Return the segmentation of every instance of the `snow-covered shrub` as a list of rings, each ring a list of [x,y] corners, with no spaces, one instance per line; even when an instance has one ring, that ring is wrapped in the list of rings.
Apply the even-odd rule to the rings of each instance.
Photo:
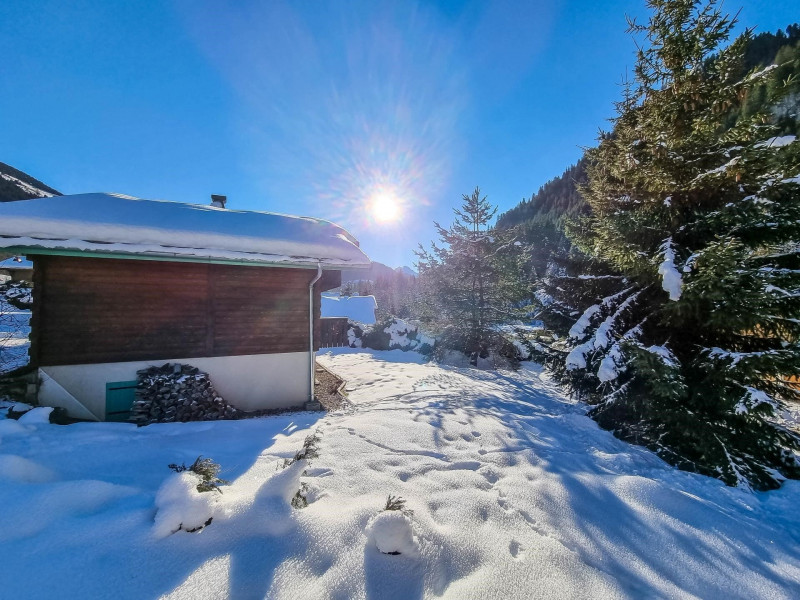
[[[368,524],[367,531],[369,542],[374,545],[381,553],[393,555],[415,555],[418,550],[418,541],[414,534],[413,523],[411,517],[413,512],[405,508],[405,500],[399,497],[389,495],[384,511],[373,517]]]
[[[5,298],[8,303],[22,310],[29,310],[33,303],[32,289],[29,283],[23,282],[17,282],[13,283],[8,283],[0,285],[0,292]]]
[[[348,327],[347,334],[349,347],[354,348],[359,348],[363,347],[363,342],[364,330],[360,324],[352,321],[348,321]]]
[[[385,505],[384,510],[389,511],[400,511],[410,515],[414,511],[411,511],[405,507],[406,500],[403,498],[398,496],[394,496],[390,494],[387,498],[387,501]]]
[[[483,337],[484,343],[480,351],[470,352],[471,344],[469,334],[461,327],[453,325],[444,328],[437,336],[437,343],[432,355],[436,360],[442,362],[451,362],[455,352],[468,357],[470,365],[491,368],[499,367],[518,368],[519,353],[513,341],[506,334],[499,330],[493,330],[485,333]]]
[[[400,349],[405,351],[412,350],[428,355],[432,352],[437,340],[423,332],[417,322],[407,321],[394,317],[389,317],[372,326],[365,326],[359,323],[349,322],[348,339],[351,347],[363,347],[378,350],[389,350]]]
[[[157,537],[165,537],[180,530],[193,533],[201,530],[212,522],[218,501],[218,494],[206,493],[199,491],[199,487],[204,483],[202,477],[193,471],[185,470],[171,475],[163,482],[158,491],[155,498],[156,512],[154,523],[154,532]]]
[[[362,347],[378,350],[388,350],[391,337],[389,333],[384,330],[391,323],[392,319],[380,321],[371,327],[365,327],[361,337]]]
[[[309,503],[307,496],[309,489],[308,483],[301,482],[298,490],[292,498],[290,503],[293,508],[300,509],[307,507]]]
[[[188,467],[184,464],[178,465],[173,463],[168,465],[169,468],[177,473],[190,472],[196,475],[201,479],[196,488],[199,493],[214,491],[223,493],[219,486],[228,484],[229,482],[218,477],[221,467],[211,459],[198,456],[194,463]]]
[[[319,450],[318,445],[321,440],[320,432],[316,431],[314,433],[306,437],[302,447],[292,458],[284,460],[283,467],[285,468],[299,461],[304,460],[308,461],[319,457]]]
[[[15,400],[15,398],[4,390],[0,391],[0,411],[6,410],[5,416],[7,419],[14,420],[18,420],[23,415],[31,410],[33,406],[29,404]]]
[[[208,492],[222,492],[220,486],[229,482],[218,477],[221,467],[212,460],[199,456],[191,466],[171,464],[167,467],[176,472],[163,482],[157,493],[155,502],[157,511],[155,518],[154,531],[158,537],[164,537],[180,530],[192,533],[200,531],[212,522],[218,501],[218,495]]]
[[[26,411],[22,415],[18,417],[18,422],[28,425],[32,425],[51,424],[50,416],[54,409],[51,407],[35,407]]]
[[[292,458],[284,460],[282,465],[284,469],[302,461],[304,470],[305,466],[309,464],[311,459],[316,459],[319,455],[319,450],[318,446],[321,439],[319,432],[315,431],[314,433],[306,437],[302,447]],[[310,489],[307,483],[300,482],[299,487],[295,494],[291,498],[290,503],[292,507],[298,509],[307,507],[309,503],[308,497]]]

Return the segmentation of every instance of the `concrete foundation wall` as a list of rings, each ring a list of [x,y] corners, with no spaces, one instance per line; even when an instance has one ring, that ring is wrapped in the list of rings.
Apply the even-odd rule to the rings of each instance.
[[[40,367],[39,371],[42,383],[39,393],[39,404],[47,406],[64,407],[73,418],[105,420],[106,383],[137,380],[137,370],[174,362],[192,365],[207,373],[219,394],[237,408],[248,411],[254,410],[284,408],[301,405],[309,398],[309,354],[305,352],[290,353],[162,360]]]

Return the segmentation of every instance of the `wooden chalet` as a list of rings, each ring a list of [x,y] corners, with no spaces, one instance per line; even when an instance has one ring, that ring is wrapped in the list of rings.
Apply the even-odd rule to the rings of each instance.
[[[145,200],[112,194],[85,194],[0,203],[0,252],[24,255],[33,261],[33,298],[30,358],[40,377],[39,404],[64,407],[74,418],[105,420],[110,403],[119,403],[120,390],[129,389],[132,402],[137,370],[167,362],[187,363],[208,372],[218,392],[239,409],[252,410],[297,406],[313,398],[314,355],[319,346],[321,292],[341,285],[341,269],[369,267],[370,262],[351,235],[333,223],[317,219],[224,208],[218,200],[215,206]]]

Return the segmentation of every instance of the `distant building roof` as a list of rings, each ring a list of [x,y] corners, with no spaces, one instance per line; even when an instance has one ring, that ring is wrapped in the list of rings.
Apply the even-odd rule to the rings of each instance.
[[[346,317],[351,320],[366,324],[374,324],[376,320],[375,312],[377,307],[375,296],[355,296],[345,297],[323,294],[321,300],[321,317]]]
[[[367,267],[371,260],[359,249],[357,240],[340,226],[325,220],[264,212],[224,209],[211,206],[135,198],[119,194],[91,193],[0,203],[0,248],[29,250],[32,255],[39,249],[54,253],[71,252],[130,255],[190,260],[208,260],[308,266],[320,262],[323,267],[335,268]]]
[[[33,270],[33,265],[31,261],[18,257],[10,257],[0,261],[0,270],[5,270],[9,271],[14,270]]]

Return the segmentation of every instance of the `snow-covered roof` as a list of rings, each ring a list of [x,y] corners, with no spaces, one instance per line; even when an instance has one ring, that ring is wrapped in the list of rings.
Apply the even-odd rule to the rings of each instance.
[[[366,296],[358,296],[342,297],[335,295],[323,294],[321,301],[321,317],[346,317],[352,320],[365,324],[373,324],[376,322],[375,311],[377,306],[375,297],[370,295]]]
[[[112,193],[89,193],[0,203],[0,248],[23,248],[34,254],[36,249],[60,251],[121,254],[182,259],[214,260],[307,266],[320,262],[324,268],[350,268],[370,265],[370,260],[359,248],[355,238],[336,224],[320,219],[263,212],[226,209],[211,206],[142,199]]]

